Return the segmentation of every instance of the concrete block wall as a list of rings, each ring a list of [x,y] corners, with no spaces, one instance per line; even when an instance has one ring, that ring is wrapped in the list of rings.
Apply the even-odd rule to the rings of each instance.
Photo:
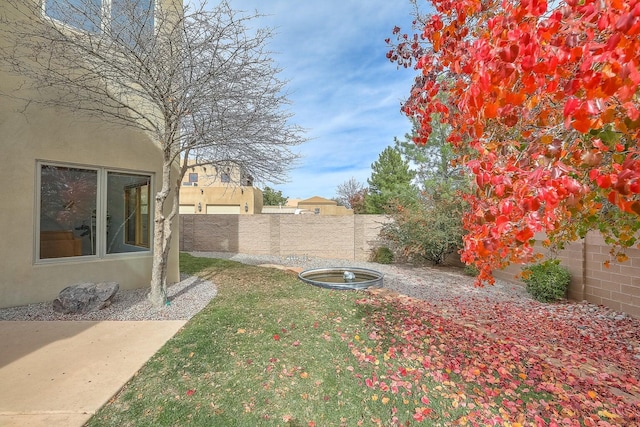
[[[589,232],[585,239],[571,243],[557,255],[561,262],[571,273],[571,281],[568,293],[569,299],[580,301],[584,300],[635,316],[640,318],[640,250],[633,248],[625,251],[629,259],[624,262],[618,262],[610,256],[611,247],[606,244],[600,233],[596,232]],[[512,265],[501,271],[494,272],[495,277],[515,283],[523,284],[516,276],[522,271],[522,265]],[[536,236],[538,241],[543,240],[545,236]],[[604,265],[608,260],[609,266]],[[540,252],[545,253],[541,247]]]
[[[229,252],[283,256],[296,255],[304,255],[325,258],[336,258],[363,261],[367,261],[376,245],[380,228],[387,219],[381,215],[356,215],[346,216],[268,214],[270,215],[180,215],[180,251]]]
[[[610,248],[599,233],[590,233],[585,240],[586,253],[585,274],[585,299],[591,302],[608,306],[615,310],[625,312],[640,318],[640,249],[629,249],[625,252],[629,258],[626,262],[618,262],[611,259]],[[604,265],[605,261],[610,261],[609,268]]]

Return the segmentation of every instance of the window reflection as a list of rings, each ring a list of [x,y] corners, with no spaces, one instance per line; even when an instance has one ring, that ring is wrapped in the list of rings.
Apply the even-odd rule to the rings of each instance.
[[[42,165],[41,170],[40,209],[40,259],[89,255],[96,254],[96,220],[97,198],[97,171],[93,170],[47,165]]]

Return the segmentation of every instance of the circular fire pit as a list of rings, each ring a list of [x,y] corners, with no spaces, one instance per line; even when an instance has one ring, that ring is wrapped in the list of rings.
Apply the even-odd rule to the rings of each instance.
[[[379,272],[369,269],[350,267],[332,267],[330,268],[324,268],[312,269],[301,272],[298,276],[300,280],[312,285],[331,289],[348,290],[360,290],[372,287],[382,287],[383,281],[383,275]]]

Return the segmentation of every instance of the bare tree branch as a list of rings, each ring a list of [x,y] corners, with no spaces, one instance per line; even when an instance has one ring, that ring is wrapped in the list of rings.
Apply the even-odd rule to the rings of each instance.
[[[252,29],[251,25],[260,15],[234,11],[226,0],[210,9],[204,3],[183,5],[173,0],[116,0],[101,2],[90,0],[43,0],[44,4],[36,1],[6,0],[6,5],[0,13],[0,37],[17,43],[0,45],[0,68],[23,79],[20,89],[3,95],[30,102],[87,113],[105,122],[136,128],[147,134],[162,149],[162,184],[155,198],[154,261],[151,296],[156,304],[164,303],[166,265],[171,237],[171,225],[178,212],[178,195],[181,182],[188,165],[226,164],[232,161],[257,180],[276,183],[283,182],[289,169],[298,156],[292,148],[305,141],[302,128],[292,125],[286,83],[278,77],[280,71],[266,46],[273,34],[269,28]],[[57,95],[33,97],[33,91],[45,94],[52,87]],[[167,210],[164,205],[173,192],[173,205]],[[173,168],[179,164],[177,177]]]

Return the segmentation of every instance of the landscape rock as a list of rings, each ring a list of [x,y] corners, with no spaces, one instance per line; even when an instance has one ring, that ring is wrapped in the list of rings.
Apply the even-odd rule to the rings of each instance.
[[[97,311],[110,306],[119,288],[119,284],[115,282],[103,282],[101,283],[83,283],[67,287],[60,292],[58,296],[53,302],[53,310],[56,312],[66,314],[87,313]]]

